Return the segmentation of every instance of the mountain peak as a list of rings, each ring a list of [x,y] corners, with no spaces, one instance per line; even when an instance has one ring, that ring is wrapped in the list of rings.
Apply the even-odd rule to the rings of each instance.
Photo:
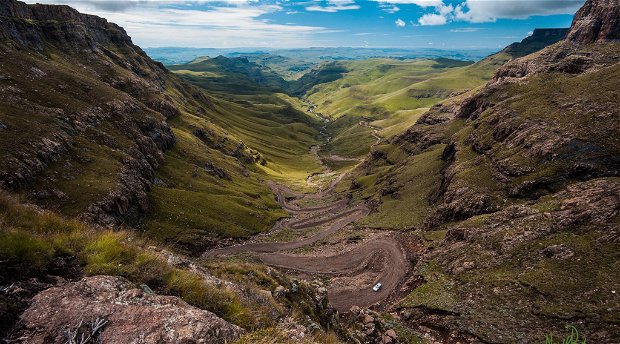
[[[583,7],[580,8],[575,15],[571,28],[568,34],[568,40],[574,43],[585,44],[597,42],[614,41],[620,41],[620,1],[616,0],[587,0]]]

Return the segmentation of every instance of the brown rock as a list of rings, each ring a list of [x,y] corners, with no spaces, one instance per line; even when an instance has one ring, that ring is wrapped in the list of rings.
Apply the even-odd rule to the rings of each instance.
[[[617,0],[588,0],[583,6],[575,15],[571,28],[568,34],[568,39],[574,43],[584,44],[607,41],[620,41],[620,2]]]
[[[398,338],[396,333],[393,329],[390,329],[385,332],[385,335],[390,337],[394,339]]]
[[[26,343],[66,343],[66,330],[74,330],[82,325],[90,331],[90,327],[83,324],[100,323],[104,324],[97,334],[99,340],[104,343],[220,343],[230,342],[238,337],[244,330],[229,323],[210,312],[191,306],[177,297],[145,294],[134,288],[132,283],[121,277],[97,276],[84,278],[80,281],[48,289],[36,295],[30,308],[25,311],[21,317],[21,321],[24,327],[23,335]]]
[[[393,338],[389,337],[391,336],[383,335],[381,341],[382,344],[388,344],[394,342]]]

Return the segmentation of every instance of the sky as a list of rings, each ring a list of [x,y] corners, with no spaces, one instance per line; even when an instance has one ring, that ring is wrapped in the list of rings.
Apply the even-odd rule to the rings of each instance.
[[[35,0],[26,0],[30,3],[67,4],[85,13],[98,15],[125,28],[135,43],[143,47],[187,47],[210,48],[260,47],[271,48],[344,47],[465,49],[502,48],[531,34],[534,28],[569,27],[574,13],[585,0],[309,0],[305,1],[281,0]]]

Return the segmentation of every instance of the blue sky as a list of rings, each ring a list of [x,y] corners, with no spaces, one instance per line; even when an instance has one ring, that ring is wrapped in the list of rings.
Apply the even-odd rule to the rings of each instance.
[[[493,48],[498,49],[523,38],[536,27],[569,27],[574,13],[584,0],[319,0],[297,1],[275,0],[133,0],[126,1],[108,0],[29,0],[26,2],[60,3],[70,5],[83,12],[99,15],[124,27],[137,45],[145,47],[213,47],[217,48],[252,47],[293,48],[317,46],[388,47],[455,49]]]

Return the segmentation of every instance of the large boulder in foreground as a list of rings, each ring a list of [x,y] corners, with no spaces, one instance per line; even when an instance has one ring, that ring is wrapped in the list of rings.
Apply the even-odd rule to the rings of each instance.
[[[599,42],[620,41],[620,1],[616,0],[588,0],[575,15],[568,37],[569,40],[575,43],[584,44]]]
[[[30,308],[22,314],[21,321],[24,327],[21,340],[25,343],[68,343],[68,336],[78,332],[77,338],[79,343],[82,333],[86,336],[93,335],[94,341],[109,344],[146,343],[226,343],[236,339],[244,331],[238,327],[229,323],[210,312],[196,308],[176,297],[158,295],[146,293],[122,277],[102,276],[86,277],[79,281],[48,289],[36,295]]]

